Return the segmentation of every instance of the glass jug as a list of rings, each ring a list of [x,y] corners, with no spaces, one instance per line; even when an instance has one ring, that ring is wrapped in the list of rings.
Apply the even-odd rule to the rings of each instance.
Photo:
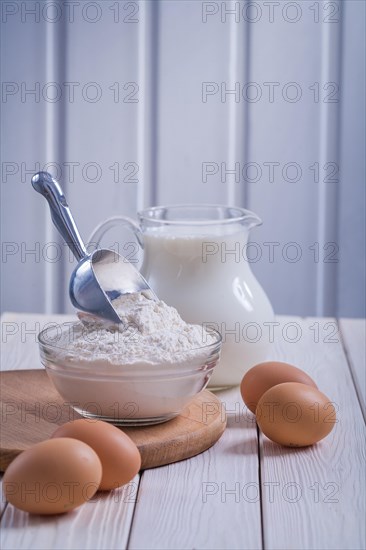
[[[159,298],[176,308],[185,321],[217,329],[222,335],[223,341],[221,358],[210,381],[210,387],[225,387],[239,384],[245,372],[257,363],[266,360],[269,346],[269,324],[275,320],[272,307],[264,291],[252,273],[247,256],[248,237],[250,229],[262,223],[259,217],[252,212],[241,208],[215,205],[178,205],[148,208],[138,213],[139,224],[126,217],[109,218],[95,229],[89,240],[93,245],[98,244],[107,230],[118,224],[127,224],[134,233],[144,253],[141,271]]]

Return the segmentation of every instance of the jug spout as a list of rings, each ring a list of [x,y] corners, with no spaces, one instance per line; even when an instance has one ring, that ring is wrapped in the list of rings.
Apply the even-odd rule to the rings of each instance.
[[[254,227],[259,226],[263,223],[261,218],[258,215],[251,211],[247,210],[243,210],[242,224],[247,230],[251,230]]]

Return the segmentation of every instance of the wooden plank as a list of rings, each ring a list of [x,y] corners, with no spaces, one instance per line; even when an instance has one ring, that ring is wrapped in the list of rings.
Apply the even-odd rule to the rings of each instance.
[[[54,517],[31,516],[2,501],[2,505],[5,509],[1,522],[1,547],[5,549],[32,548],[77,549],[81,548],[100,549],[118,549],[126,547],[133,515],[138,487],[139,475],[130,484],[113,493],[98,494],[95,500],[68,514]],[[74,319],[74,317],[61,315],[55,316],[7,313],[2,316],[1,368],[7,370],[41,368],[38,353],[38,346],[35,333],[48,322],[64,323]]]
[[[366,319],[339,319],[339,325],[343,343],[351,370],[361,407],[365,418],[366,418],[366,333]]]
[[[1,548],[11,550],[34,548],[47,550],[50,548],[63,550],[70,549],[126,549],[138,486],[138,475],[132,483],[121,489],[107,493],[98,493],[94,500],[67,514],[47,517],[32,515],[14,508],[10,503],[4,513],[1,524]]]
[[[38,333],[46,327],[48,323],[55,323],[60,324],[77,320],[76,315],[55,315],[33,314],[23,314],[7,312],[1,316],[1,355],[0,370],[7,370],[30,369],[43,368],[39,358],[39,354],[37,338]]]
[[[276,549],[365,549],[365,479],[364,474],[365,428],[355,389],[341,343],[336,321],[332,319],[308,319],[292,318],[293,327],[289,327],[290,318],[280,318],[275,340],[274,358],[292,363],[308,372],[314,379],[320,388],[338,407],[338,422],[333,432],[324,440],[311,448],[293,449],[281,447],[260,435],[263,524],[265,548]],[[296,336],[295,329],[299,334],[299,340],[295,343]]]
[[[60,101],[53,103],[46,101],[42,93],[53,79],[49,77],[46,61],[48,54],[48,29],[60,26],[61,22],[51,26],[42,15],[36,22],[36,15],[22,15],[21,10],[27,11],[26,4],[13,3],[14,16],[7,15],[2,10],[0,56],[1,76],[4,86],[4,92],[1,108],[1,155],[2,159],[1,216],[2,259],[1,266],[1,302],[4,309],[11,307],[20,310],[43,310],[46,306],[44,289],[46,284],[45,256],[51,252],[50,244],[46,231],[46,204],[31,188],[30,179],[32,172],[44,167],[46,163],[57,161],[48,155],[48,136],[46,130],[46,108],[51,105],[60,105]],[[34,140],[34,129],[41,126],[42,130]],[[7,94],[6,90],[13,87],[16,91],[15,95]],[[27,199],[18,201],[21,193],[26,193]],[[32,4],[35,10],[40,10],[41,4]],[[2,9],[6,6],[1,2]],[[55,265],[47,262],[48,266]]]
[[[306,315],[316,310],[316,274],[323,256],[317,264],[311,248],[318,240],[315,205],[318,205],[317,193],[322,184],[315,184],[317,177],[310,167],[320,160],[319,124],[322,106],[328,106],[321,101],[316,102],[309,87],[315,82],[321,82],[323,66],[322,59],[324,26],[313,22],[306,2],[297,3],[303,14],[295,24],[288,24],[284,18],[276,15],[272,21],[263,12],[269,7],[258,1],[263,13],[260,23],[250,24],[250,75],[249,80],[258,92],[258,99],[249,103],[248,153],[246,161],[251,168],[247,172],[248,187],[246,207],[257,213],[265,223],[251,232],[251,240],[257,244],[260,254],[252,264],[253,270],[268,294],[275,311]],[[297,87],[301,100],[290,102],[287,87],[290,82]],[[321,165],[319,178],[322,183],[326,175]],[[273,97],[269,98],[269,83],[274,84]],[[275,137],[267,128],[281,128]],[[286,4],[282,2],[276,6],[280,13]],[[241,174],[239,185],[243,185],[245,175]],[[268,170],[268,165],[273,162],[273,171]],[[255,91],[252,87],[248,92],[248,96]],[[326,266],[338,266],[329,262]],[[287,204],[284,208],[274,206]],[[290,184],[292,177],[297,182]],[[296,132],[300,126],[303,132]],[[310,218],[315,223],[307,223]]]
[[[338,414],[340,423],[329,437],[314,448],[300,450],[279,448],[267,440],[261,439],[261,484],[264,524],[264,542],[266,548],[363,548],[365,544],[363,527],[364,507],[364,488],[362,453],[363,432],[362,419],[354,388],[334,320],[313,319],[304,321],[285,317],[279,319],[282,329],[296,322],[302,331],[300,340],[294,346],[291,340],[291,330],[276,332],[274,358],[293,362],[313,376],[322,390],[341,407]],[[192,459],[174,465],[147,471],[143,474],[130,541],[130,548],[186,548],[199,547],[262,548],[259,502],[255,498],[255,489],[259,487],[256,431],[251,417],[243,417],[240,398],[236,390],[219,393],[229,410],[237,411],[229,414],[228,429],[213,449]],[[123,538],[117,528],[126,520],[126,532],[133,514],[121,523],[120,511],[91,502],[72,515],[54,519],[31,518],[9,506],[4,515],[3,548],[40,547],[41,539],[55,548],[92,547],[91,542],[83,540],[79,547],[76,533],[80,531],[85,538],[84,526],[93,523],[104,526],[94,536],[93,548],[118,547]],[[25,342],[23,346],[7,347],[11,356],[8,365],[26,364],[25,353],[32,354],[38,360],[37,345]],[[298,488],[302,491],[299,502],[289,502]],[[107,535],[110,524],[115,534],[114,543]],[[15,320],[29,320],[30,316],[16,316]],[[66,529],[59,527],[67,519]]]
[[[81,418],[60,395],[44,369],[0,372],[2,427],[0,438],[0,470],[4,471],[13,460],[23,451],[51,437],[57,427],[75,418]],[[171,421],[155,425],[123,428],[124,432],[136,443],[141,455],[141,469],[147,469],[182,460],[200,453],[212,446],[221,436],[226,426],[225,418],[221,413],[221,401],[208,390],[203,390],[190,400],[178,416]],[[202,410],[213,411],[202,422]]]
[[[337,159],[341,166],[339,182],[336,186],[339,192],[338,215],[338,234],[336,240],[339,247],[339,267],[337,275],[338,294],[337,299],[337,309],[344,316],[365,317],[366,290],[365,286],[366,272],[365,255],[361,252],[366,250],[365,211],[366,194],[365,177],[365,157],[364,153],[366,148],[365,111],[366,81],[365,77],[366,57],[366,49],[360,46],[365,36],[366,3],[355,0],[341,2],[342,50],[342,78],[340,84],[340,101],[338,106],[340,113],[339,152],[333,160]],[[324,11],[332,5],[323,3]],[[349,182],[352,182],[352,192],[350,192]]]
[[[208,548],[253,549],[262,548],[259,491],[257,443],[257,431],[252,417],[246,417],[243,405],[237,388],[219,394],[226,404],[225,408],[228,414],[228,426],[222,438],[208,451],[191,459],[172,465],[145,471],[142,475],[138,501],[131,533],[129,549],[169,549]]]
[[[213,17],[206,17],[202,2],[180,1],[176,2],[160,2],[157,11],[157,23],[159,38],[156,63],[157,78],[156,125],[156,178],[157,186],[155,204],[227,203],[228,182],[235,181],[234,176],[229,176],[226,182],[221,181],[220,170],[221,162],[228,163],[233,139],[233,127],[230,123],[232,108],[236,116],[239,110],[238,99],[229,94],[222,102],[220,90],[221,83],[228,89],[235,89],[235,81],[241,79],[239,74],[232,74],[231,46],[232,26],[229,19],[223,25],[219,13]],[[228,170],[235,169],[235,165],[226,166]],[[242,21],[237,27],[242,27],[246,23]],[[234,162],[240,162],[241,158],[235,158]],[[210,169],[217,173],[209,175]]]
[[[138,120],[143,105],[140,101],[148,98],[150,92],[140,80],[140,62],[144,63],[140,39],[145,12],[138,2],[118,1],[117,3],[102,1],[95,4],[101,16],[93,25],[86,20],[83,4],[75,8],[75,20],[67,25],[66,33],[68,46],[65,50],[66,81],[81,83],[75,90],[75,100],[67,102],[65,106],[66,128],[65,132],[64,163],[62,167],[62,183],[66,188],[65,193],[82,237],[85,242],[95,226],[109,217],[117,215],[136,217],[138,188],[144,183],[141,177],[140,166],[143,162],[138,149]],[[103,240],[103,246],[125,253],[123,246],[127,243],[136,243],[134,235],[120,227],[107,233]],[[63,294],[64,298],[64,311],[71,312],[72,308],[68,295],[68,281],[75,264],[66,257]],[[102,148],[96,139],[85,139],[97,130],[99,135],[105,135],[106,145]],[[73,177],[66,167],[66,162],[76,164]],[[85,62],[85,45],[93,62]],[[95,39],[96,34],[104,38],[100,41]]]
[[[1,473],[0,476],[0,515],[0,519],[1,521],[1,517],[6,507],[7,503],[5,497],[3,493],[3,489],[2,480],[3,475]]]

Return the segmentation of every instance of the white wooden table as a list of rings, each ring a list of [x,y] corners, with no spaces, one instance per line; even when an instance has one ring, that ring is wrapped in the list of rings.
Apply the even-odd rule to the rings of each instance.
[[[259,434],[252,416],[244,410],[237,388],[220,393],[228,418],[228,426],[221,440],[207,452],[186,461],[142,472],[133,482],[124,488],[102,496],[69,514],[50,518],[31,516],[2,501],[1,544],[2,549],[77,549],[81,548],[100,549],[125,548],[138,549],[217,549],[362,549],[366,547],[365,528],[365,321],[349,319],[336,320],[319,318],[307,319],[279,317],[272,357],[290,362],[305,370],[316,380],[320,389],[337,404],[338,423],[330,436],[312,448],[298,449],[281,448]],[[35,334],[49,321],[64,322],[66,317],[7,313],[2,317],[2,370],[40,368]]]

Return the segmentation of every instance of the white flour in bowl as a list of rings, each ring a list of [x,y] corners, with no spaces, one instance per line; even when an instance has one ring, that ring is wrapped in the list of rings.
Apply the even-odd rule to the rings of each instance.
[[[161,301],[155,302],[148,299],[141,294],[135,294],[112,301],[122,320],[122,325],[113,325],[86,314],[78,313],[81,321],[56,334],[56,341],[45,342],[45,348],[41,350],[41,358],[51,380],[62,397],[80,414],[121,424],[137,425],[162,422],[174,417],[187,405],[191,398],[205,388],[219,358],[220,340],[217,334],[210,334],[202,326],[186,324],[176,310]]]
[[[141,292],[125,296],[122,296],[112,302],[122,321],[122,325],[113,325],[107,324],[94,318],[80,316],[84,321],[83,329],[74,331],[66,347],[66,358],[72,360],[75,356],[85,361],[95,361],[117,365],[130,365],[138,363],[160,364],[165,363],[172,364],[176,362],[178,357],[182,359],[185,354],[191,358],[202,354],[203,350],[198,348],[212,344],[217,340],[216,336],[208,333],[203,326],[186,324],[175,308],[169,306],[162,301],[156,302],[146,298]]]

